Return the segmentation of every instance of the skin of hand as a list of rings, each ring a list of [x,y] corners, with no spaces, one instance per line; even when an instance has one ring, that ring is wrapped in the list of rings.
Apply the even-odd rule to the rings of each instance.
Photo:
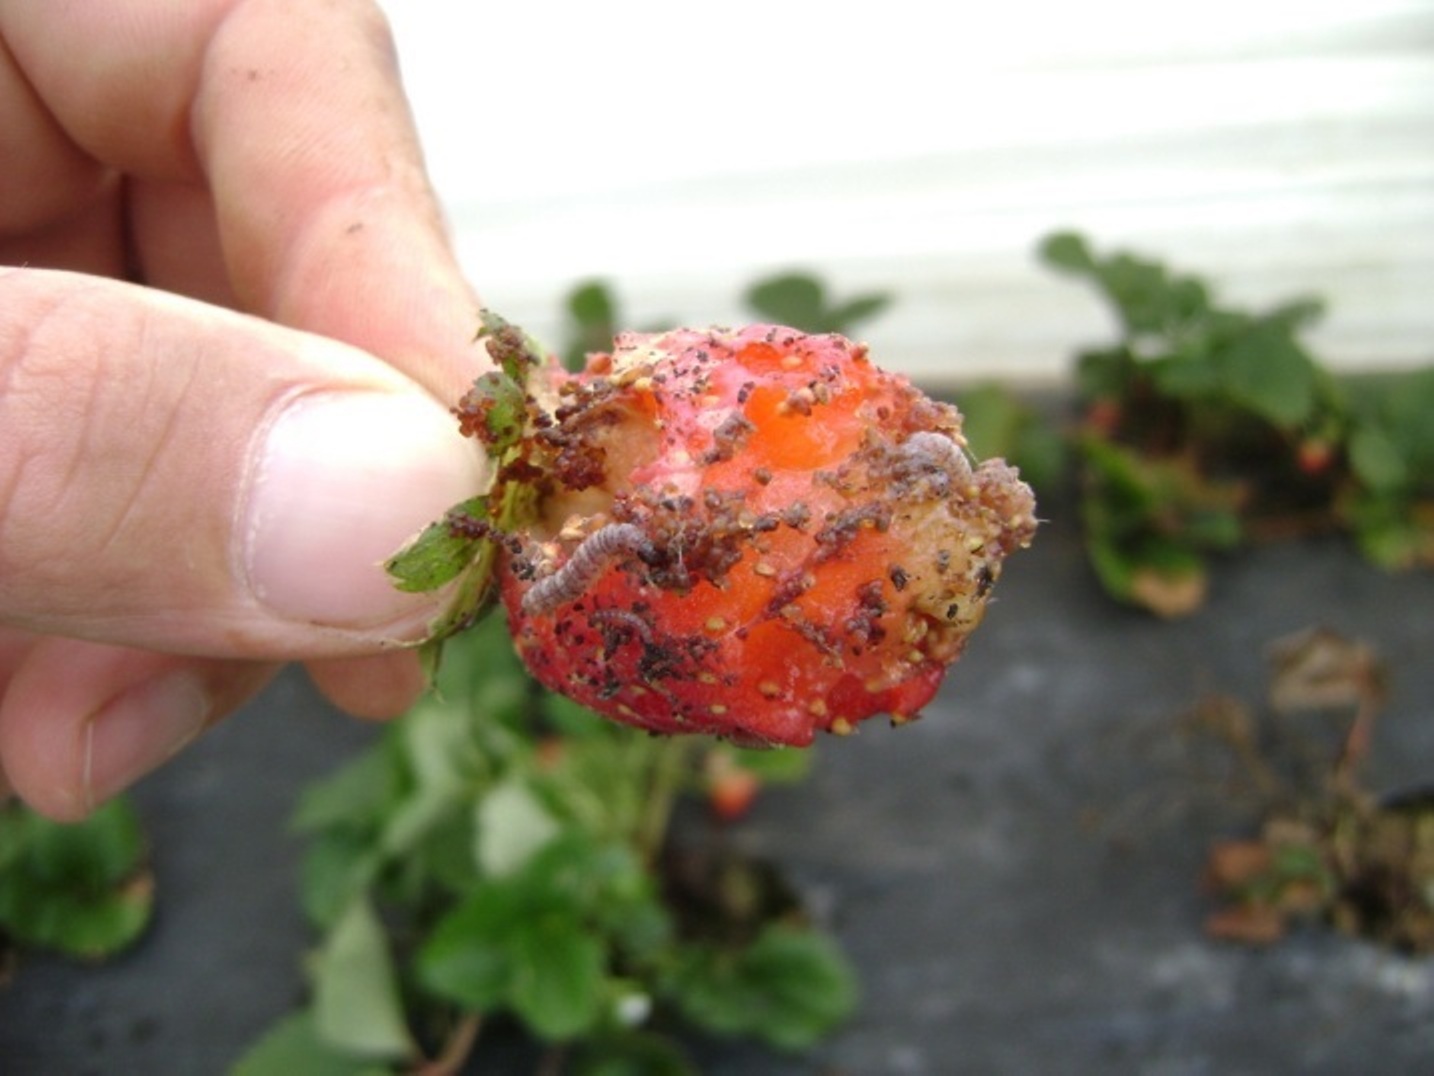
[[[109,0],[102,4],[0,0],[0,765],[4,781],[37,811],[74,820],[166,759],[261,688],[282,663],[300,660],[333,703],[360,716],[389,717],[407,708],[423,685],[411,643],[434,611],[429,600],[398,594],[383,575],[382,559],[481,481],[481,466],[446,411],[488,361],[473,343],[477,302],[458,271],[425,173],[386,21],[368,0]]]

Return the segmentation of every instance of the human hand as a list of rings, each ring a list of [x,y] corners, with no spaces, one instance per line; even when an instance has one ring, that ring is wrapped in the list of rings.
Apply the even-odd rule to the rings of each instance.
[[[445,409],[481,370],[482,352],[471,345],[478,305],[459,275],[428,186],[382,15],[369,3],[296,0],[130,0],[68,5],[0,1],[0,440],[0,776],[38,811],[73,820],[148,771],[258,690],[282,662],[300,659],[335,704],[362,716],[389,716],[406,708],[422,685],[414,654],[394,644],[417,637],[432,608],[389,587],[380,562],[426,522],[473,491],[480,469]]]

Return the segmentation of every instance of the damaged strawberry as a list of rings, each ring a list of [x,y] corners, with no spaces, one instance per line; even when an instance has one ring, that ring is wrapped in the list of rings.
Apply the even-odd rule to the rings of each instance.
[[[738,330],[626,334],[575,377],[543,365],[522,339],[492,332],[489,346],[507,381],[523,385],[522,432],[516,436],[512,387],[478,384],[458,409],[465,430],[482,440],[497,465],[493,490],[453,512],[390,566],[401,579],[419,573],[427,585],[465,560],[488,563],[460,589],[463,608],[438,626],[443,632],[462,625],[485,594],[495,564],[516,647],[539,682],[617,720],[658,733],[706,732],[750,744],[808,744],[819,729],[843,734],[877,713],[908,721],[930,699],[982,616],[1005,557],[1031,541],[1036,525],[1032,493],[999,459],[973,466],[965,450],[959,413],[873,365],[863,347],[834,335],[809,335],[781,327],[753,326]],[[445,567],[436,573],[412,571],[436,550]]]

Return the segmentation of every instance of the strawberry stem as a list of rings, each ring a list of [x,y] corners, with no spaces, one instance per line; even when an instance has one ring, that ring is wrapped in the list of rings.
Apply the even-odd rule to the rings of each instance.
[[[675,805],[691,766],[697,739],[693,737],[666,737],[659,746],[653,761],[647,797],[637,831],[637,845],[644,862],[650,866],[656,862],[665,843]]]

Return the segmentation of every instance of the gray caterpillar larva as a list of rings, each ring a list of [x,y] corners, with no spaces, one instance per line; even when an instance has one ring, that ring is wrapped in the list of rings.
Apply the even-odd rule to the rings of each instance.
[[[905,466],[913,470],[940,472],[949,479],[954,478],[959,481],[969,480],[972,474],[971,464],[964,451],[951,437],[932,431],[919,431],[911,435],[899,447]]]
[[[939,466],[943,469],[970,473],[970,463],[961,447],[949,436],[931,431],[919,431],[909,436],[902,446],[903,453],[914,460],[924,464]]]
[[[606,524],[580,542],[563,566],[537,582],[524,594],[521,605],[523,613],[530,615],[542,615],[580,597],[613,560],[651,554],[653,547],[640,527],[630,523]]]

